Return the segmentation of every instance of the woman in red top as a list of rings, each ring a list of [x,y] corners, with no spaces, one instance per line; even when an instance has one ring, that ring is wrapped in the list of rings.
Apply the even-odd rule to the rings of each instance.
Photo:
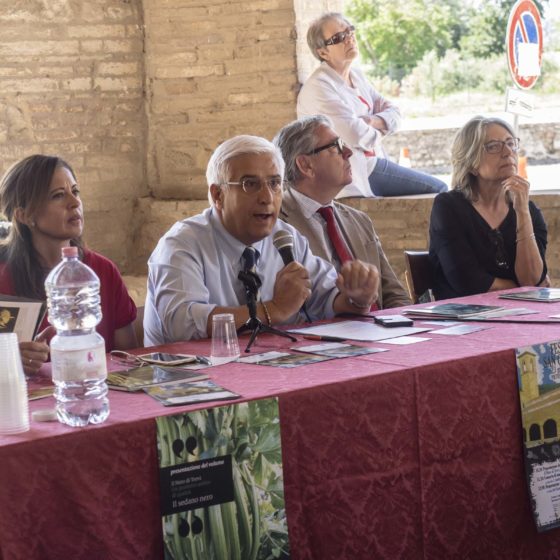
[[[92,268],[100,278],[101,304],[103,317],[96,330],[105,338],[106,350],[134,348],[138,345],[132,324],[136,316],[136,308],[126,289],[116,266],[106,258],[85,248],[81,239],[83,228],[83,208],[74,172],[68,164],[58,157],[39,155],[32,155],[13,165],[6,173],[0,183],[0,212],[12,223],[8,237],[0,246],[0,293],[46,300],[44,285],[47,274],[61,261],[61,248],[70,245],[78,246],[83,262]],[[49,351],[48,342],[55,332],[45,318],[38,335],[34,341],[21,341],[20,348],[25,374],[34,374],[48,358]]]

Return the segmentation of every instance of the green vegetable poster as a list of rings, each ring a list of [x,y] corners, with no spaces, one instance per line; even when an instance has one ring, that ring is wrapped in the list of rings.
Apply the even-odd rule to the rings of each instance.
[[[290,558],[284,499],[280,428],[277,398],[235,404],[156,419],[165,560],[282,560]]]

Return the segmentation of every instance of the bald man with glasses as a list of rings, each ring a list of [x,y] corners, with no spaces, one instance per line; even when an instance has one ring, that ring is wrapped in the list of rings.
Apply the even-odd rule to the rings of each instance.
[[[330,262],[338,269],[349,261],[358,260],[369,263],[378,270],[380,277],[376,304],[378,308],[400,307],[411,303],[407,293],[397,278],[386,257],[369,217],[364,213],[333,200],[344,187],[352,182],[352,172],[350,164],[352,152],[341,140],[333,129],[330,119],[321,115],[296,120],[281,129],[273,141],[282,152],[286,167],[285,176],[286,180],[280,218],[293,226],[307,238],[313,253]]]
[[[313,255],[305,238],[292,227],[278,220],[282,199],[284,164],[280,150],[265,138],[243,135],[225,141],[215,151],[208,164],[207,177],[211,207],[199,215],[178,222],[162,237],[149,260],[148,291],[144,315],[145,346],[210,336],[213,314],[232,313],[237,327],[244,325],[250,317],[246,301],[246,281],[255,280],[257,318],[265,325],[293,324],[304,320],[305,311],[311,320],[326,319],[343,312],[366,313],[377,297],[378,277],[377,270],[368,264],[356,261],[347,264],[338,271],[329,263]],[[292,236],[294,262],[285,265],[273,242],[274,235]]]

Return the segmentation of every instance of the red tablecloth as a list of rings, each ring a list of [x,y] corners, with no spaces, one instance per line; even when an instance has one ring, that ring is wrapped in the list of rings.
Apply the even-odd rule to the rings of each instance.
[[[413,559],[560,558],[560,532],[555,530],[539,535],[534,527],[524,477],[514,347],[560,339],[560,325],[493,324],[490,329],[458,337],[429,334],[431,340],[408,346],[390,346],[381,342],[373,345],[391,349],[387,352],[287,369],[233,363],[208,370],[216,382],[250,399],[279,395],[287,509],[292,559]],[[32,422],[31,431],[17,436],[0,436],[0,557],[4,560],[41,559],[154,559],[163,557],[154,417],[209,406],[164,408],[146,395],[110,392],[111,415],[104,425],[76,430],[56,423],[44,424]],[[528,304],[498,300],[503,306],[536,308],[543,313],[526,317],[527,321],[560,312],[560,304]],[[208,353],[207,341],[173,345],[174,350],[201,354]],[[262,336],[254,351],[286,347],[284,339]],[[468,298],[473,303],[498,303],[495,294]],[[52,405],[51,398],[31,403],[31,410]]]

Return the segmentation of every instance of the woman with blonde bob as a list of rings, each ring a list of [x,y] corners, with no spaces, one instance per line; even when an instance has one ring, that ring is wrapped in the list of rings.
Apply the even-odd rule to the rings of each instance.
[[[104,337],[108,353],[114,348],[122,350],[138,346],[132,323],[136,319],[137,310],[125,287],[117,267],[110,261],[101,255],[85,248],[81,238],[83,229],[83,208],[79,189],[74,172],[68,163],[57,157],[36,154],[15,163],[0,180],[0,211],[11,223],[9,235],[0,245],[0,294],[20,296],[40,300],[46,299],[44,284],[47,275],[61,260],[62,247],[72,245],[78,247],[80,258],[95,271],[100,280],[101,306],[103,317],[96,330]],[[29,375],[36,373],[49,356],[48,342],[54,333],[54,328],[45,319],[40,327],[40,332],[34,341],[20,341],[20,350],[25,373]]]
[[[518,174],[518,159],[519,141],[510,125],[501,119],[475,116],[457,133],[452,146],[452,192],[438,194],[434,201],[430,222],[430,257],[435,267],[434,292],[436,300],[523,286],[535,286],[548,284],[545,257],[547,241],[547,228],[541,212],[535,204],[529,200],[529,182]]]

